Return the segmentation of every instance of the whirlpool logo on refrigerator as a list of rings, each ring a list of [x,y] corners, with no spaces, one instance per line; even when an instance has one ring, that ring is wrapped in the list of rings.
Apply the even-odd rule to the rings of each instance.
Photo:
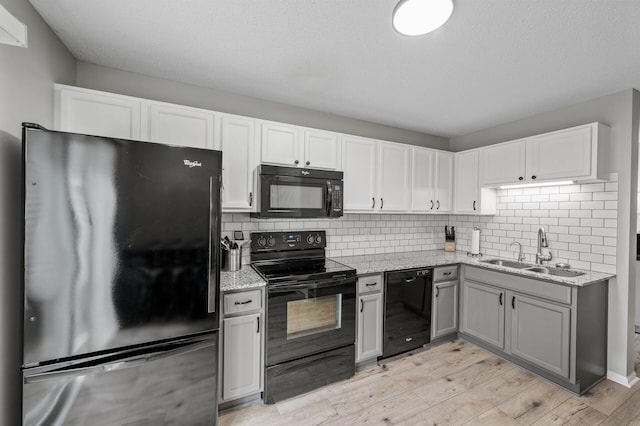
[[[191,161],[187,159],[185,159],[184,161],[183,159],[184,165],[185,165],[189,167],[189,168],[200,167],[202,166],[201,162],[197,161]]]

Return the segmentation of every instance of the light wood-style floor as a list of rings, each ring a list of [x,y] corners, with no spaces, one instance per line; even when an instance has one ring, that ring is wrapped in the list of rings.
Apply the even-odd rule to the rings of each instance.
[[[607,380],[603,381],[582,397],[577,397],[563,389],[517,367],[470,343],[459,339],[366,368],[349,380],[333,384],[301,396],[267,406],[260,403],[243,408],[220,412],[220,425],[342,425],[362,424],[385,425],[478,425],[565,425],[640,425],[640,386],[629,389]],[[636,334],[636,346],[640,351],[640,336]],[[636,362],[636,372],[640,364],[640,356]]]

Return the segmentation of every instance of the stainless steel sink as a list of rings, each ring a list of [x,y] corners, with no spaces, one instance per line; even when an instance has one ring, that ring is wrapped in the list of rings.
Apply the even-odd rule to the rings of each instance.
[[[500,259],[490,259],[486,260],[482,260],[479,262],[483,263],[513,268],[518,269],[523,269],[532,267],[533,265],[525,263],[515,261]]]
[[[506,267],[544,274],[555,276],[568,277],[576,277],[586,274],[583,272],[572,270],[541,266],[504,259],[489,259],[479,261],[482,263]]]

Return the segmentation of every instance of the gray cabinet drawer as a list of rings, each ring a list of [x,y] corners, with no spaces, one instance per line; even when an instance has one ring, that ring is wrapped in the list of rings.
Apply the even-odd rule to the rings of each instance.
[[[444,280],[448,281],[457,279],[458,275],[457,270],[458,272],[458,265],[453,265],[451,266],[443,267],[439,267],[434,269],[434,282],[444,281]]]
[[[382,274],[375,274],[377,275],[362,276],[358,278],[358,294],[362,294],[375,291],[381,291],[383,287],[383,278]]]
[[[260,289],[253,290],[234,293],[227,293],[223,295],[223,314],[226,315],[252,311],[260,309],[262,305],[262,294]]]

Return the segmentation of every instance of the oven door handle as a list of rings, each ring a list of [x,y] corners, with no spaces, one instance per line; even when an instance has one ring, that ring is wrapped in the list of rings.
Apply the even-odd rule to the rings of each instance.
[[[304,290],[309,290],[342,286],[351,284],[355,285],[356,281],[355,277],[351,278],[346,278],[330,279],[315,281],[301,282],[276,284],[267,286],[269,293],[273,293]]]

